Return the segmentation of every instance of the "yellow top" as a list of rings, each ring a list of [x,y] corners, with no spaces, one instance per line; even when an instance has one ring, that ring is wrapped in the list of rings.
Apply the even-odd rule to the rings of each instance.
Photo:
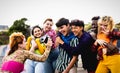
[[[45,51],[46,48],[45,44],[41,43],[40,42],[40,38],[36,38],[35,41],[38,47],[39,48],[35,50],[35,53],[40,54],[42,55]],[[30,50],[31,44],[32,36],[29,36],[27,40],[26,50]]]

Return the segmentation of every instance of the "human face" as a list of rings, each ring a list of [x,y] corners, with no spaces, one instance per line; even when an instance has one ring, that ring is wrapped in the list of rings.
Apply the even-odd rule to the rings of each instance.
[[[63,25],[59,27],[58,26],[58,31],[64,35],[65,37],[68,33],[70,28],[69,25]]]
[[[72,25],[71,27],[71,31],[75,34],[74,35],[79,37],[80,36],[81,36],[83,28],[83,27]]]
[[[19,44],[20,49],[26,49],[26,47],[27,43],[25,38],[24,37],[22,44]]]
[[[95,31],[97,30],[98,26],[97,21],[99,20],[92,20],[92,30]]]
[[[44,28],[45,33],[46,32],[51,30],[53,25],[53,22],[51,21],[46,21],[43,26]]]
[[[35,28],[33,32],[34,37],[39,38],[40,38],[42,34],[42,30],[38,28]]]
[[[99,28],[100,32],[107,32],[108,31],[108,27],[107,29],[108,25],[108,24],[105,23],[107,22],[102,22],[99,24]]]

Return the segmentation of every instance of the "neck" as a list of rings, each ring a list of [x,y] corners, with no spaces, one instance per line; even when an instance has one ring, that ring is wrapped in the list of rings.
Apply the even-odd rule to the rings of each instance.
[[[80,38],[82,36],[83,32],[80,32],[78,36]]]

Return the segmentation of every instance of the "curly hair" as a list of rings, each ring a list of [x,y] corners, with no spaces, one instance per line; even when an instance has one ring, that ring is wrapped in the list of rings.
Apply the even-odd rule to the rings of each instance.
[[[102,23],[104,23],[108,25],[107,28],[111,31],[112,31],[114,26],[114,22],[111,16],[103,16],[98,22],[98,26]],[[100,30],[101,29],[98,29],[98,33]]]
[[[12,54],[14,52],[18,49],[18,44],[22,44],[25,37],[21,32],[15,32],[11,34],[9,38],[9,42],[10,50],[8,53],[8,55]]]

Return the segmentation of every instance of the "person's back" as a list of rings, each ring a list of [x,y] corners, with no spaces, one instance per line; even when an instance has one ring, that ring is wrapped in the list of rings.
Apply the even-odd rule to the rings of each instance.
[[[29,51],[25,50],[26,46],[25,36],[21,33],[19,32],[16,33],[15,31],[12,35],[11,33],[10,40],[10,44],[9,42],[10,48],[6,54],[6,56],[4,56],[2,65],[1,70],[4,71],[8,71],[14,73],[21,73],[19,72],[23,71],[24,65],[25,60],[28,59],[34,60],[37,61],[45,61],[47,58],[51,49],[49,48],[52,46],[52,42],[50,39],[48,44],[47,42],[47,47],[43,55],[39,56],[35,54],[31,51]],[[34,50],[36,47],[35,41],[34,43],[33,41],[31,49]]]

